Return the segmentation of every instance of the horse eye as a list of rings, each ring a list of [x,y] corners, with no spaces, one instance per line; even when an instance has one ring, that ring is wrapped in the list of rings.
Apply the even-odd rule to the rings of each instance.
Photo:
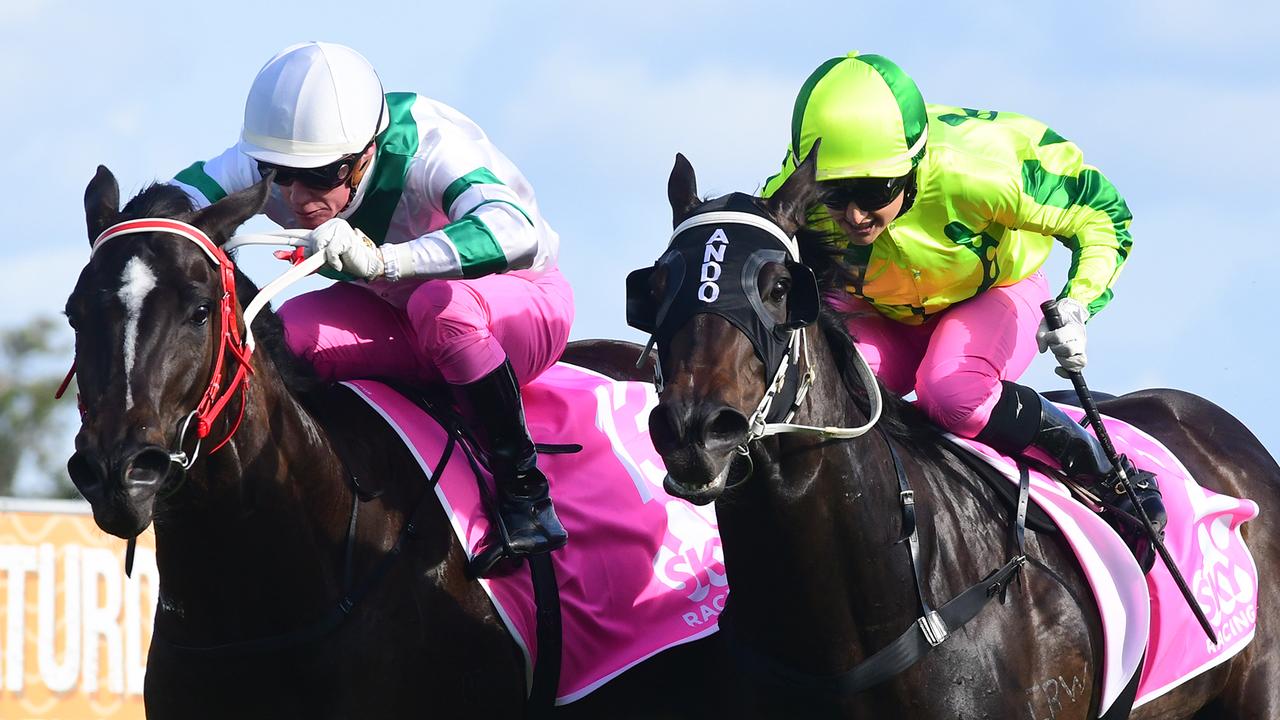
[[[196,307],[191,316],[189,321],[196,326],[202,326],[206,324],[210,315],[210,303],[203,303]]]
[[[773,284],[770,295],[771,300],[778,302],[784,299],[791,289],[791,282],[789,278],[778,278]]]

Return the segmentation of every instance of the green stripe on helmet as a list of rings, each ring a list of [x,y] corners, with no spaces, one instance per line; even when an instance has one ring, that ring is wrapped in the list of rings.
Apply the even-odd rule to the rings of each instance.
[[[852,54],[826,61],[808,77],[796,99],[792,120],[791,152],[797,165],[820,137],[823,142],[815,173],[819,181],[860,177],[898,177],[906,174],[920,162],[925,150],[928,120],[923,100],[913,81],[894,64],[881,56]]]
[[[814,71],[806,80],[797,96],[793,109],[792,124],[792,154],[796,159],[794,163],[798,166],[804,159],[801,155],[801,142],[803,121],[806,107],[816,85],[827,75],[829,71],[848,58],[844,57],[828,59]]]
[[[924,101],[914,81],[894,63],[883,56],[871,54],[872,55],[857,55],[853,59],[867,64],[876,70],[885,81],[897,102],[902,116],[906,147],[911,148],[916,146],[927,127],[927,118]],[[921,146],[919,152],[911,158],[913,166],[918,162],[925,149]]]

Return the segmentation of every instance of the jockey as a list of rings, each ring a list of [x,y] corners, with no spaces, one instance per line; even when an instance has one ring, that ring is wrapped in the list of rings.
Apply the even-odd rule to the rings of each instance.
[[[547,478],[537,469],[535,447],[525,425],[520,389],[556,362],[566,345],[574,312],[571,289],[557,267],[559,237],[541,215],[529,182],[474,122],[453,108],[415,93],[385,92],[371,63],[352,49],[334,44],[307,41],[284,49],[261,68],[248,93],[240,142],[213,159],[191,165],[171,180],[202,207],[275,173],[265,214],[283,227],[308,229],[305,252],[325,255],[325,275],[343,281],[285,302],[280,311],[290,348],[327,380],[381,377],[417,384],[446,382],[486,444],[498,495],[501,550],[513,557],[552,551],[568,540],[550,499]]]
[[[1079,148],[1036,120],[1016,114],[925,104],[913,80],[884,56],[851,54],[824,62],[805,82],[794,105],[791,143],[780,173],[766,181],[765,196],[775,192],[820,138],[815,178],[826,191],[823,207],[810,210],[811,224],[834,237],[848,275],[847,291],[827,298],[846,315],[849,330],[881,381],[900,395],[915,390],[920,408],[944,429],[1014,455],[1034,448],[1049,456],[1069,476],[1109,503],[1132,509],[1121,489],[1118,498],[1113,469],[1095,437],[1033,390],[1016,382],[1038,350],[1051,349],[1064,371],[1080,371],[1085,365],[1085,322],[1106,306],[1131,245],[1129,208],[1101,172],[1085,164]],[[1072,250],[1072,262],[1058,305],[1066,326],[1053,332],[1045,325],[1040,306],[1050,295],[1041,269],[1055,238]],[[1131,474],[1140,502],[1158,528],[1163,527],[1166,513],[1150,473]]]

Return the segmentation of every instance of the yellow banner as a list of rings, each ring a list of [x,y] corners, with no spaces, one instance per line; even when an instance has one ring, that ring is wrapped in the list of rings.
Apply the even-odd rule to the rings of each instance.
[[[3,720],[118,718],[144,718],[142,695],[147,651],[150,642],[158,590],[153,534],[149,529],[139,540],[131,579],[124,572],[125,541],[99,531],[84,502],[0,500],[0,716]]]

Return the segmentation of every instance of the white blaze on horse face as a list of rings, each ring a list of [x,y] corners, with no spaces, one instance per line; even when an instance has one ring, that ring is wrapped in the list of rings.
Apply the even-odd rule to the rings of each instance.
[[[136,349],[139,323],[144,300],[156,284],[156,276],[150,267],[140,258],[134,257],[126,265],[121,277],[121,286],[117,294],[125,308],[126,318],[123,345],[126,398],[126,410],[131,409],[133,402],[131,387],[131,372],[136,359]]]
[[[729,241],[722,229],[717,228],[706,242],[704,254],[704,261],[701,267],[700,279],[701,283],[699,287],[698,296],[703,302],[710,303],[714,302],[718,297],[720,290],[716,282],[721,276],[721,264],[724,260],[725,251]]]

